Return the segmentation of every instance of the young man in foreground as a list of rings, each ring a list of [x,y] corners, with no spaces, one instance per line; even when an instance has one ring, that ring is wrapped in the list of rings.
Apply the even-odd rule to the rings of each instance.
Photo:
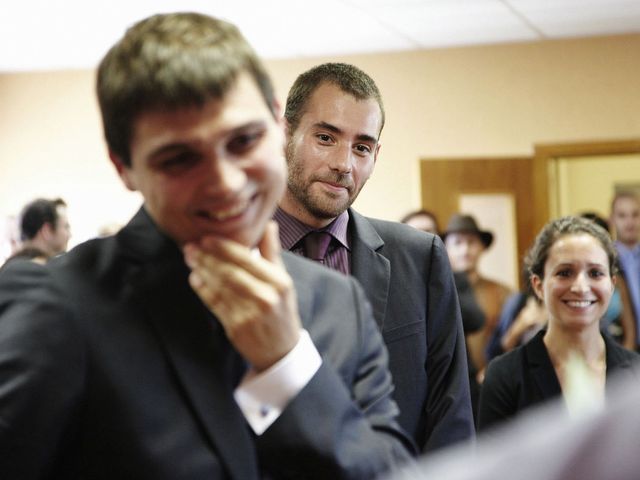
[[[159,479],[372,478],[408,459],[410,446],[394,420],[398,410],[390,395],[393,387],[386,365],[386,353],[362,292],[356,283],[279,251],[277,228],[269,221],[284,188],[283,130],[271,84],[254,52],[233,25],[197,13],[153,16],[133,26],[99,64],[97,90],[110,157],[125,185],[145,197],[142,209],[116,236],[86,243],[44,267],[30,264],[7,268],[0,277],[0,469],[4,478],[148,478]]]

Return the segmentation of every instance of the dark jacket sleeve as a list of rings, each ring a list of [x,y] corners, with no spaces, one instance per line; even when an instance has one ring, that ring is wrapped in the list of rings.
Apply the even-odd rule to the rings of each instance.
[[[80,336],[66,320],[67,314],[55,299],[55,290],[48,280],[47,270],[43,267],[27,261],[6,267],[0,275],[0,469],[2,478],[34,479],[50,477],[65,459],[59,456],[59,450],[63,450],[73,421],[77,416],[84,360]]]
[[[459,441],[467,440],[474,437],[475,431],[470,400],[468,372],[463,328],[455,285],[448,258],[443,244],[439,237],[435,237],[432,251],[427,288],[427,360],[428,392],[426,405],[427,417],[427,442],[423,450],[428,451]]]
[[[275,478],[336,479],[372,479],[405,463],[412,458],[414,448],[395,420],[398,410],[391,396],[393,388],[387,365],[387,352],[373,318],[369,304],[359,286],[351,278],[349,282],[354,300],[350,308],[355,310],[357,319],[355,336],[344,345],[351,345],[345,357],[354,358],[350,384],[345,384],[344,371],[333,352],[326,352],[322,339],[313,339],[323,356],[322,366],[306,387],[295,397],[272,426],[257,439],[261,463]],[[334,348],[337,341],[333,340],[327,348]],[[331,292],[327,291],[326,296],[331,297]],[[291,460],[295,451],[295,461]]]
[[[487,368],[480,395],[478,418],[478,430],[483,431],[514,416],[518,410],[517,385],[517,379],[520,375],[517,368],[517,360],[521,354],[522,349],[517,349],[500,356],[491,361]]]

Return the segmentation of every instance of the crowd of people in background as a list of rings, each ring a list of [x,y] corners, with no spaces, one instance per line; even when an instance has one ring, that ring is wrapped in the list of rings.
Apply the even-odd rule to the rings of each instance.
[[[540,271],[534,273],[530,264],[523,262],[521,289],[515,292],[496,281],[483,278],[478,271],[478,261],[483,251],[491,247],[493,233],[481,229],[473,215],[456,214],[451,217],[445,230],[441,232],[436,214],[427,210],[419,210],[406,214],[401,221],[417,228],[443,236],[454,272],[462,272],[470,277],[471,291],[458,291],[464,320],[476,317],[466,312],[463,306],[475,301],[485,317],[480,330],[474,322],[475,331],[465,327],[465,337],[469,351],[469,368],[474,416],[481,429],[496,422],[496,416],[503,419],[513,415],[525,405],[560,395],[559,385],[547,379],[545,385],[534,395],[535,401],[530,398],[531,390],[518,384],[517,391],[525,390],[523,403],[517,408],[512,404],[505,404],[505,385],[497,387],[495,378],[514,381],[523,362],[536,360],[549,370],[548,356],[541,344],[553,318],[541,290],[532,284],[532,278],[541,284],[543,277]],[[564,228],[573,235],[582,228],[582,233],[596,238],[610,259],[606,272],[611,279],[611,292],[606,296],[605,309],[597,312],[597,329],[609,343],[606,352],[610,355],[608,372],[616,371],[621,361],[626,366],[633,363],[635,355],[627,358],[624,351],[639,351],[637,332],[639,327],[636,309],[638,288],[629,287],[640,278],[640,197],[632,191],[616,193],[612,201],[609,220],[591,211],[584,212],[567,222]],[[485,387],[485,368],[493,359],[516,349],[524,359],[507,355],[492,367],[495,372]],[[582,218],[598,226],[599,230],[590,230],[577,218]],[[545,228],[558,230],[557,237],[563,237],[562,229],[554,222]],[[483,413],[479,415],[481,392],[483,392]],[[541,245],[532,245],[532,252],[542,249]],[[547,245],[543,250],[549,250],[552,245]],[[534,261],[530,252],[529,263]],[[479,341],[480,332],[485,333]]]
[[[524,262],[523,291],[510,298],[503,308],[500,333],[481,388],[478,447],[470,457],[460,447],[408,467],[392,477],[396,480],[415,480],[441,477],[474,480],[502,478],[548,480],[575,478],[587,480],[615,479],[624,480],[637,477],[638,460],[632,443],[640,432],[640,416],[637,412],[640,384],[638,344],[628,340],[635,337],[638,317],[634,314],[627,278],[640,276],[636,261],[640,258],[640,196],[627,191],[614,194],[610,219],[616,242],[611,239],[608,222],[592,212],[550,220],[539,233]],[[633,261],[624,264],[619,250],[621,242]],[[633,320],[630,326],[623,326],[629,318]],[[622,297],[613,305],[616,294]]]
[[[65,200],[39,198],[24,206],[18,217],[20,240],[0,270],[0,451],[0,470],[13,478],[69,477],[78,472],[92,478],[122,478],[156,472],[155,478],[373,478],[409,463],[412,457],[460,445],[542,403],[563,397],[569,410],[583,409],[584,391],[592,404],[603,405],[611,376],[640,383],[640,197],[631,191],[616,193],[608,221],[592,212],[549,220],[528,250],[518,292],[481,271],[480,260],[493,245],[495,235],[465,211],[452,215],[443,230],[434,212],[419,209],[394,222],[362,216],[352,206],[374,170],[386,117],[382,97],[374,80],[353,64],[325,63],[301,73],[293,84],[282,110],[259,58],[232,24],[197,13],[152,16],[133,26],[100,62],[97,90],[110,159],[127,189],[141,191],[145,203],[128,225],[97,232],[95,239],[67,252],[71,231]]]

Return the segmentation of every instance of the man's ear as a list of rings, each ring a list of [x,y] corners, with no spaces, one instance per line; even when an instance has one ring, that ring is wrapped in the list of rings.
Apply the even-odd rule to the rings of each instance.
[[[282,134],[283,140],[283,148],[285,148],[288,141],[288,123],[284,117],[284,112],[281,104],[275,97],[272,101],[271,106],[272,113],[276,122],[276,123]]]
[[[276,121],[281,122],[283,120],[284,116],[284,112],[282,106],[282,105],[278,99],[274,97],[272,101],[272,103],[271,107],[274,117]]]
[[[52,237],[54,233],[54,229],[51,223],[49,222],[45,222],[42,226],[38,233],[38,234],[45,243],[48,243]]]
[[[275,120],[279,127],[283,128],[285,134],[287,134],[288,128],[288,123],[284,115],[284,110],[281,103],[275,96],[271,102],[271,110]]]
[[[118,174],[128,190],[136,192],[137,188],[135,180],[135,176],[130,167],[126,166],[119,155],[118,155],[111,150],[109,150],[109,156],[112,163],[116,169]]]
[[[378,142],[375,148],[374,157],[374,165],[377,161],[377,160],[382,143],[380,142]]]

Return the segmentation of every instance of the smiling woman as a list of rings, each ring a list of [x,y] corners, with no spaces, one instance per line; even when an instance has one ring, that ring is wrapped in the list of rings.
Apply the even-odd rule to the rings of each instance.
[[[532,284],[537,296],[543,300],[551,319],[549,336],[557,329],[562,331],[583,330],[590,328],[594,330],[604,312],[611,298],[613,289],[613,280],[606,253],[597,239],[585,233],[568,235],[557,240],[550,249],[545,266],[546,275],[542,277],[532,274]]]
[[[563,217],[547,224],[538,235],[526,259],[526,264],[534,292],[544,305],[548,322],[548,328],[540,332],[528,343],[496,359],[489,364],[481,394],[478,420],[480,430],[515,415],[521,410],[549,399],[562,395],[569,400],[573,380],[571,366],[577,356],[585,368],[585,379],[589,387],[588,399],[597,401],[604,398],[606,379],[612,374],[631,374],[637,383],[640,379],[637,363],[640,356],[623,348],[600,332],[600,321],[612,297],[617,270],[615,249],[608,233],[589,220],[577,217]]]

